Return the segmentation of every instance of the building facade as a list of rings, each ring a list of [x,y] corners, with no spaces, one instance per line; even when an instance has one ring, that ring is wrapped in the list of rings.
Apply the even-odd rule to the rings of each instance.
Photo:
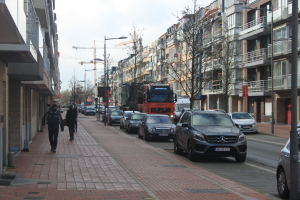
[[[0,80],[0,91],[1,95],[0,102],[0,116],[1,121],[0,130],[0,174],[7,165],[7,156],[8,152],[13,152],[17,155],[21,150],[27,151],[30,143],[34,137],[41,129],[41,119],[45,113],[53,103],[59,103],[58,95],[60,92],[60,78],[58,58],[58,40],[55,9],[55,0],[23,0],[9,1],[5,0],[0,3],[0,24],[1,28],[0,41],[0,69],[1,73]]]

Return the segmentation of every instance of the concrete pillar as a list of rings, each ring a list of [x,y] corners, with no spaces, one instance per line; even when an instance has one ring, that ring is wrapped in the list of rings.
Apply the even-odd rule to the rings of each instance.
[[[9,81],[9,130],[8,139],[9,151],[15,152],[16,153],[20,151],[21,151],[22,143],[22,131],[23,111],[23,97],[22,99],[23,94],[22,90],[21,81]]]

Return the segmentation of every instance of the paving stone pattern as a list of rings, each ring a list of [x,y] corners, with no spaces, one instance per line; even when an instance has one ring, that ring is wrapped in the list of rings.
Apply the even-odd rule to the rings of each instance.
[[[12,186],[0,186],[0,199],[124,199],[246,199],[268,199],[268,197],[229,180],[202,169],[182,157],[151,146],[141,140],[126,134],[112,127],[106,127],[101,123],[92,118],[88,120],[80,120],[74,142],[69,140],[67,127],[64,132],[60,132],[57,153],[50,152],[47,130],[38,133],[30,145],[30,152],[22,152],[16,157],[15,162],[16,169],[7,169],[5,173],[10,174],[16,174],[17,178]]]

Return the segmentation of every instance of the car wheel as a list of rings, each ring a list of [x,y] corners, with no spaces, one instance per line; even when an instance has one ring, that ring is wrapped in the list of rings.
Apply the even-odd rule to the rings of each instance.
[[[182,154],[183,152],[183,151],[180,147],[177,141],[177,140],[176,136],[173,140],[174,144],[174,152],[177,154]]]
[[[277,187],[278,193],[280,197],[285,199],[289,197],[289,190],[287,186],[287,182],[285,173],[283,168],[280,168],[278,172],[277,179]]]
[[[245,162],[246,158],[246,156],[237,156],[235,157],[236,161],[237,162]]]
[[[131,129],[129,127],[128,129],[128,133],[130,134],[131,133]]]
[[[150,138],[147,134],[146,132],[144,136],[145,141],[148,141],[146,142],[150,141]]]
[[[142,139],[143,138],[140,133],[140,130],[138,130],[138,138]]]
[[[193,151],[191,142],[189,140],[188,147],[188,159],[192,161],[195,161],[196,156],[194,152]]]

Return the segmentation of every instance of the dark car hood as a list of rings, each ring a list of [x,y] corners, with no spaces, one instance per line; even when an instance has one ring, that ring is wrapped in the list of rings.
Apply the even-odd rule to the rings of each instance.
[[[238,128],[234,126],[230,127],[222,126],[193,126],[193,128],[201,132],[202,134],[207,135],[235,135],[239,134],[239,130]]]
[[[160,123],[147,123],[148,128],[149,127],[162,128],[169,128],[174,127],[175,129],[175,125],[172,123],[168,124]]]

